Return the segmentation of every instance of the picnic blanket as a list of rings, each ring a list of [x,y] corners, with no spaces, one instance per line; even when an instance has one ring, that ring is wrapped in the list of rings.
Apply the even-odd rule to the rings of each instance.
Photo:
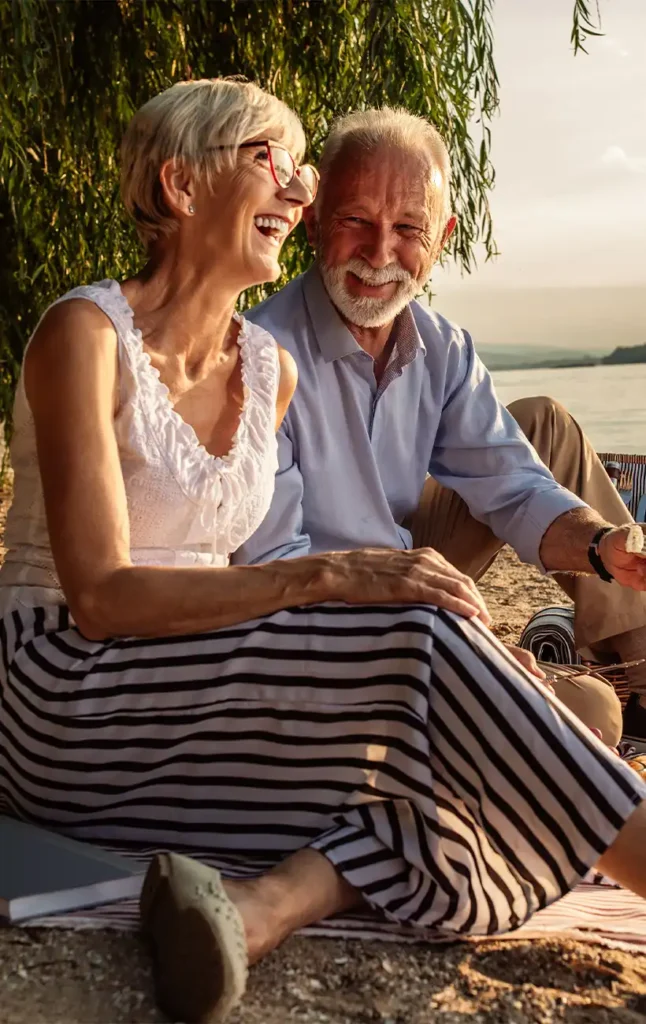
[[[501,941],[514,941],[533,938],[564,937],[640,952],[646,952],[646,900],[618,886],[611,880],[591,871],[585,881],[560,900],[535,914],[528,923],[513,932],[489,937]],[[300,935],[437,944],[449,941],[431,932],[393,923],[367,908],[359,912],[347,913],[303,929]],[[106,929],[133,932],[139,929],[138,901],[131,899],[91,909],[24,922],[21,927],[59,927],[77,930]],[[464,941],[473,942],[485,940],[466,936]],[[141,859],[121,849],[120,852],[136,860]],[[199,859],[208,860],[206,856],[194,851]],[[147,851],[146,861],[153,851]]]

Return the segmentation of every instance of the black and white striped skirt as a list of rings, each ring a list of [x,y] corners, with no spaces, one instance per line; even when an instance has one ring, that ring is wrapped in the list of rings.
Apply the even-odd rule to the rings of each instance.
[[[2,619],[3,672],[0,681],[0,797],[13,812],[80,838],[142,851],[164,847],[200,855],[232,874],[262,871],[304,845],[321,851],[367,900],[391,919],[427,927],[443,935],[492,933],[512,929],[574,886],[598,860],[646,792],[635,774],[610,753],[480,625],[427,606],[357,607],[330,605],[287,610],[234,627],[179,638],[88,641],[70,624],[66,608],[20,606]]]

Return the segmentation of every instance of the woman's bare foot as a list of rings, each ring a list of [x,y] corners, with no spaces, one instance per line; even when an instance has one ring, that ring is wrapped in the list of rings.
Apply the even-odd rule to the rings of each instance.
[[[244,926],[250,964],[256,962],[283,942],[293,931],[362,902],[360,894],[345,881],[322,854],[305,848],[290,856],[273,870],[258,878],[247,880],[224,880],[223,885],[226,893],[240,914]]]

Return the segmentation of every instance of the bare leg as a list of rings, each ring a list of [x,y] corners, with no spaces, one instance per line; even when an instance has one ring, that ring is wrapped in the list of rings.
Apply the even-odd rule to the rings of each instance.
[[[222,882],[218,873],[201,864],[173,855],[163,855],[152,862],[142,894],[142,916],[144,927],[153,945],[156,987],[159,1002],[171,1018],[199,1024],[213,1024],[224,1019],[244,995],[248,963],[254,963],[275,948],[294,930],[362,902],[360,892],[349,885],[321,853],[303,848],[265,875],[255,880]],[[598,868],[641,896],[646,897],[646,873],[643,856],[646,839],[646,802],[642,802],[633,812],[615,840],[599,862]]]
[[[302,849],[260,878],[242,881],[223,881],[218,872],[201,863],[173,854],[162,854],[153,859],[144,882],[141,898],[142,925],[152,943],[157,995],[160,1004],[171,1019],[210,1024],[224,1020],[241,999],[245,989],[248,964],[255,962],[275,948],[296,929],[354,905],[361,900],[360,894],[345,882],[323,855],[310,849]]]
[[[646,849],[646,801],[642,801],[624,825],[614,842],[600,860],[597,866],[599,871],[603,872],[623,886],[646,898],[646,863],[644,853]]]
[[[611,683],[586,675],[577,677],[575,681],[560,678],[568,673],[570,667],[543,663],[539,666],[552,678],[552,687],[557,697],[586,725],[599,733],[599,737],[608,747],[616,747],[622,736],[622,711],[620,702]]]
[[[361,903],[362,895],[342,878],[324,855],[310,849],[304,849],[295,853],[265,875],[251,880],[224,880],[224,889],[242,917],[248,949],[249,962],[254,963],[275,948],[291,934],[300,928]]]
[[[302,927],[362,903],[362,895],[341,877],[324,856],[306,848],[292,855],[269,873],[257,879],[246,881],[225,881],[224,888],[242,916],[249,950],[249,963],[254,963],[280,944],[290,934]],[[611,877],[625,887],[646,898],[646,865],[644,859],[646,844],[646,801],[642,801],[624,825],[613,844],[597,864],[598,870]]]
[[[225,891],[240,913],[244,924],[250,963],[255,963],[300,928],[362,903],[362,895],[344,880],[325,857],[316,851],[305,849],[292,855],[269,873],[257,879],[245,881],[224,881]],[[646,845],[646,800],[635,810],[597,865],[598,870],[611,877],[625,887],[646,898],[646,866],[644,860]]]

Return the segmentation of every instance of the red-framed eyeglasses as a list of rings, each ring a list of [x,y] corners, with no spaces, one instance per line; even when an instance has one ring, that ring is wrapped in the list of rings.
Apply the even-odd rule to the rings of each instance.
[[[305,164],[297,166],[290,152],[280,144],[267,140],[245,141],[239,145],[238,149],[257,147],[263,147],[266,152],[270,170],[277,185],[281,188],[288,188],[293,182],[295,177],[299,178],[310,194],[313,201],[317,193],[320,178],[318,172],[312,164]]]

